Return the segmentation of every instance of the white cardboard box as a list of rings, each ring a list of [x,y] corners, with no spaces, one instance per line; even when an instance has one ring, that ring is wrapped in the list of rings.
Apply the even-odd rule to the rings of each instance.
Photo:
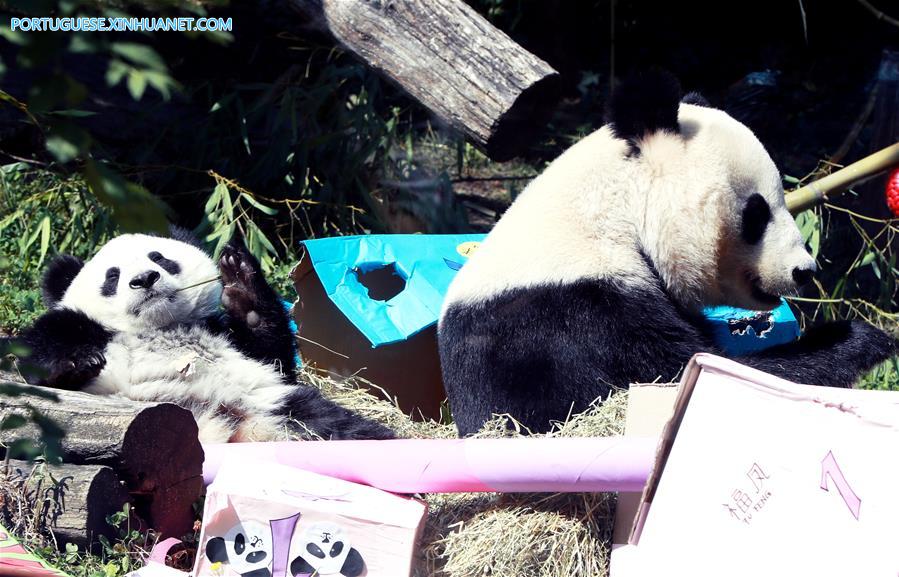
[[[696,355],[684,373],[671,418],[665,427],[656,464],[634,514],[625,496],[619,511],[611,567],[613,577],[660,575],[767,575],[898,576],[899,568],[899,392],[837,389],[795,384],[712,355]],[[670,402],[670,393],[659,394],[651,406],[660,407]],[[629,544],[623,543],[621,528],[630,524]]]

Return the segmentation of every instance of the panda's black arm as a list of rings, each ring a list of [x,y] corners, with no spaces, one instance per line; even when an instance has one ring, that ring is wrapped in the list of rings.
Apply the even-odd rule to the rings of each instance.
[[[899,354],[899,341],[873,326],[861,321],[840,321],[828,323],[808,329],[799,340],[770,348],[754,354],[735,358],[739,362],[795,382],[836,387],[850,387],[865,373],[894,355]]]
[[[233,239],[223,249],[219,263],[224,286],[222,300],[225,311],[222,323],[230,339],[241,352],[254,359],[278,366],[287,381],[295,381],[295,358],[294,337],[290,327],[290,320],[281,298],[265,280],[258,262],[239,239]]]
[[[37,319],[33,326],[25,331],[19,339],[30,351],[23,360],[23,374],[30,383],[61,389],[77,390],[82,388],[101,372],[106,362],[104,352],[113,334],[82,312],[64,308],[52,309]],[[37,368],[38,372],[28,371],[29,365]]]
[[[298,385],[285,400],[277,413],[287,418],[300,433],[310,433],[325,440],[358,440],[395,438],[395,434],[385,426],[363,417],[323,397],[317,389],[308,385]]]

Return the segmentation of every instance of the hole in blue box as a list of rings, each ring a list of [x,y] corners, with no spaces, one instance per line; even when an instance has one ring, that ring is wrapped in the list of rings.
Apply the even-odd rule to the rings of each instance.
[[[404,290],[406,285],[406,280],[400,271],[396,268],[395,263],[364,263],[357,266],[353,271],[359,282],[367,289],[369,298],[380,301],[388,301]]]

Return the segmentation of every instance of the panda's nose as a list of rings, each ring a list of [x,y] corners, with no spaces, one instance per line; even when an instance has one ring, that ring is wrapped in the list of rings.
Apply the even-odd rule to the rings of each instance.
[[[795,267],[792,272],[792,276],[796,284],[800,287],[805,285],[809,283],[812,279],[815,272],[815,268],[805,268]]]
[[[160,274],[155,271],[151,270],[138,274],[129,281],[129,287],[133,289],[150,288],[159,280]]]

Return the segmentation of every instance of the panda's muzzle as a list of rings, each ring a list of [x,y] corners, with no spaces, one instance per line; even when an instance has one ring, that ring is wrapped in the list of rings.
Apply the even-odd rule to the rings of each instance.
[[[150,270],[139,274],[132,278],[129,282],[129,287],[132,289],[150,289],[160,278],[160,274],[156,271]]]

